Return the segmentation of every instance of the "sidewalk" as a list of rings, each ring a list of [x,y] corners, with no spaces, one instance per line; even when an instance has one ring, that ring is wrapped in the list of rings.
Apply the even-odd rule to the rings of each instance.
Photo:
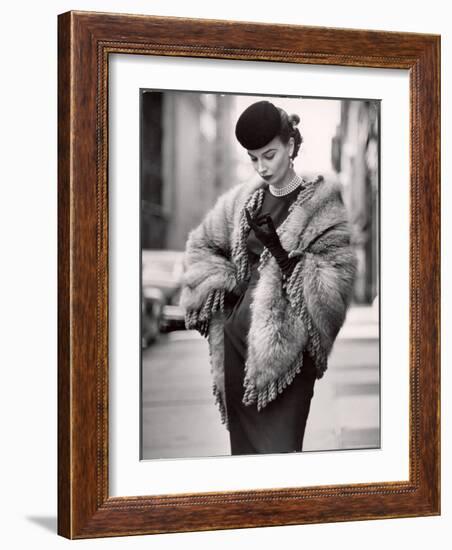
[[[178,331],[161,336],[158,342],[143,353],[143,458],[165,458],[228,455],[230,450],[228,433],[220,421],[220,416],[212,396],[207,341],[194,331]],[[350,309],[330,355],[328,369],[323,378],[316,381],[304,442],[304,451],[322,451],[379,446],[379,366],[378,321],[372,308],[358,306]]]
[[[378,309],[367,306],[354,306],[349,309],[344,325],[339,333],[329,358],[328,369],[323,378],[317,381],[305,435],[304,446],[305,451],[379,447],[380,441],[380,390]]]
[[[371,339],[379,339],[379,324],[378,307],[370,306],[359,306],[352,306],[349,308],[345,322],[337,337],[339,339]]]

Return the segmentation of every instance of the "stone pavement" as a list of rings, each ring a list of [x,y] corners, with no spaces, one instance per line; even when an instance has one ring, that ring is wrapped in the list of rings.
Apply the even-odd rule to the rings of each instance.
[[[207,342],[194,331],[178,331],[161,336],[158,342],[143,352],[143,459],[229,455],[228,432],[222,424],[212,397]],[[374,448],[379,446],[379,421],[380,415],[378,321],[377,312],[371,307],[352,307],[330,355],[328,370],[323,378],[316,382],[304,440],[304,451],[362,448]]]
[[[379,447],[380,439],[380,404],[379,333],[378,318],[375,310],[369,307],[354,307],[349,310],[346,322],[339,334],[329,359],[329,367],[323,378],[317,381],[316,384],[304,440],[304,451]]]

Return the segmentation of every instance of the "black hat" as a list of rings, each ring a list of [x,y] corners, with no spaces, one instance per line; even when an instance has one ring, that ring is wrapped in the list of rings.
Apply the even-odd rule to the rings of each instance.
[[[271,102],[263,100],[255,103],[249,106],[240,116],[237,122],[235,132],[237,139],[243,147],[249,150],[254,150],[263,147],[280,133],[281,125],[281,120],[280,111]]]

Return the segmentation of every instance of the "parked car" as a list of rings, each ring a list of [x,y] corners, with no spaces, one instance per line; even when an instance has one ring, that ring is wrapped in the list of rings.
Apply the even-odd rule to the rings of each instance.
[[[157,288],[148,285],[147,287],[143,289],[141,302],[142,306],[142,320],[141,329],[142,347],[145,348],[156,341],[162,329],[163,311],[165,304],[165,298],[163,293]]]
[[[147,249],[142,251],[142,288],[144,293],[146,288],[155,288],[161,291],[164,302],[160,327],[160,331],[167,331],[181,329],[185,329],[185,311],[179,304],[181,288],[182,278],[184,271],[184,252],[171,250],[151,250]]]

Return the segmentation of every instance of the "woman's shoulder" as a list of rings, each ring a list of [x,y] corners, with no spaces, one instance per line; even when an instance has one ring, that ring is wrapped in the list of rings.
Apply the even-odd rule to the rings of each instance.
[[[336,178],[326,178],[322,175],[318,175],[314,176],[302,176],[303,187],[312,190],[312,195],[310,200],[311,206],[316,204],[320,205],[325,202],[329,202],[333,200],[338,200],[342,203],[342,194],[343,188],[341,183]]]

